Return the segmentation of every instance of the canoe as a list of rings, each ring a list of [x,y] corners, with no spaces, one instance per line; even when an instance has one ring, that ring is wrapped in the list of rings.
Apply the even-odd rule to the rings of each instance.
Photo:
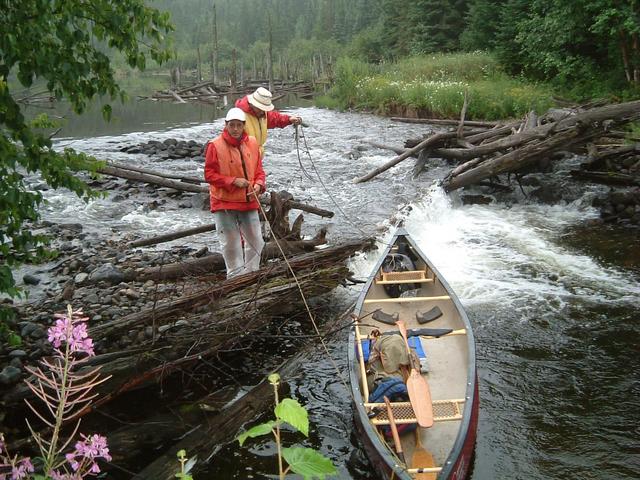
[[[471,469],[477,429],[479,400],[474,339],[471,326],[463,307],[448,284],[403,228],[399,228],[391,238],[361,293],[354,312],[354,324],[349,337],[348,359],[356,429],[360,440],[378,476],[383,479],[466,479]],[[371,385],[372,363],[366,361],[384,343],[375,343],[393,335],[396,347],[400,344],[400,329],[405,330],[411,344],[413,361],[398,369],[403,375],[400,385],[408,394],[389,401],[369,397],[381,382],[389,380],[387,376]],[[393,358],[384,351],[382,358]]]

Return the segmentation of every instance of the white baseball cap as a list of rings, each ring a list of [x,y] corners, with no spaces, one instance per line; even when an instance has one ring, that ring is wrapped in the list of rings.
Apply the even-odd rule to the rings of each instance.
[[[225,118],[225,122],[228,122],[232,120],[238,120],[244,122],[246,122],[246,116],[244,111],[239,108],[235,107],[232,107],[227,113]]]

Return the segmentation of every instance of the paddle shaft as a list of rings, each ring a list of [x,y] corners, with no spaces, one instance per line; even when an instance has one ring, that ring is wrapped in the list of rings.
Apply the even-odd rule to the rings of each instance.
[[[410,363],[411,371],[406,383],[410,401],[418,422],[421,427],[428,428],[433,426],[433,409],[429,387],[424,377]],[[405,322],[400,320],[396,323],[404,340],[410,358],[411,350],[407,339]]]
[[[397,428],[390,401],[388,397],[384,396],[384,401],[386,405],[391,430],[395,448],[398,457],[402,462],[406,464],[406,462],[403,451]]]

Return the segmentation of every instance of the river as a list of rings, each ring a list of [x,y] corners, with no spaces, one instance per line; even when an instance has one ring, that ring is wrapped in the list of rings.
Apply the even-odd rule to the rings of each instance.
[[[337,212],[329,222],[331,240],[371,234],[383,237],[392,217],[405,219],[407,229],[458,294],[472,322],[476,338],[481,405],[473,480],[512,479],[640,479],[640,385],[638,378],[640,359],[638,311],[640,264],[638,233],[612,226],[591,228],[586,223],[599,215],[589,202],[605,187],[566,185],[562,201],[555,205],[537,204],[519,190],[490,205],[463,205],[458,193],[447,196],[435,184],[450,168],[436,159],[418,180],[411,179],[411,159],[367,183],[355,185],[352,180],[387,161],[394,154],[367,146],[362,139],[400,146],[405,139],[427,132],[427,126],[402,124],[368,114],[335,112],[307,106],[292,106],[285,109],[303,117],[302,164],[315,179],[307,179],[299,164],[293,128],[270,131],[265,164],[269,189],[290,191],[298,200]],[[199,106],[137,102],[115,110],[112,125],[102,125],[96,109],[82,120],[70,119],[55,142],[56,148],[71,147],[101,158],[161,170],[202,175],[203,163],[181,160],[159,162],[150,157],[120,153],[121,146],[171,138],[204,142],[221,131],[223,110]],[[347,391],[325,353],[319,347],[299,376],[288,380],[292,395],[309,409],[312,435],[304,444],[319,449],[332,459],[340,471],[339,478],[362,480],[373,476],[354,433]],[[63,191],[46,191],[45,219],[63,223],[72,218],[98,237],[123,236],[135,231],[151,235],[212,222],[211,213],[167,204],[151,212],[138,200],[112,202],[108,197],[85,204]],[[236,443],[217,450],[203,478],[264,478],[274,473],[273,446],[265,441],[254,441],[241,450]],[[347,379],[346,332],[328,344],[343,379]],[[215,235],[206,234],[155,247],[161,249],[188,242],[216,249]],[[375,252],[352,261],[356,276],[366,277],[377,256]],[[348,305],[359,294],[356,287],[337,289],[333,295],[335,306]],[[304,234],[328,222],[306,215]],[[558,181],[574,159],[568,159],[549,175]],[[304,154],[304,139],[310,154]]]

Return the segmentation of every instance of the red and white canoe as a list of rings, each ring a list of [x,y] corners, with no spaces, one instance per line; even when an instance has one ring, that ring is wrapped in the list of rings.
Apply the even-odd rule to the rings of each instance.
[[[404,229],[398,229],[380,258],[358,300],[355,312],[356,321],[349,338],[350,381],[354,403],[354,414],[358,433],[370,460],[381,479],[415,479],[462,480],[469,475],[475,445],[479,401],[474,338],[469,320],[456,295]],[[427,361],[420,360],[429,368],[414,368],[406,380],[411,400],[391,402],[389,409],[384,402],[369,402],[370,389],[365,379],[368,366],[364,358],[376,329],[382,334],[397,334],[399,329],[394,320],[401,320],[400,325],[408,331],[409,337]],[[381,432],[382,428],[394,430],[392,423],[402,431],[403,424],[416,424],[417,428],[388,440]],[[402,258],[410,261],[402,265]]]

